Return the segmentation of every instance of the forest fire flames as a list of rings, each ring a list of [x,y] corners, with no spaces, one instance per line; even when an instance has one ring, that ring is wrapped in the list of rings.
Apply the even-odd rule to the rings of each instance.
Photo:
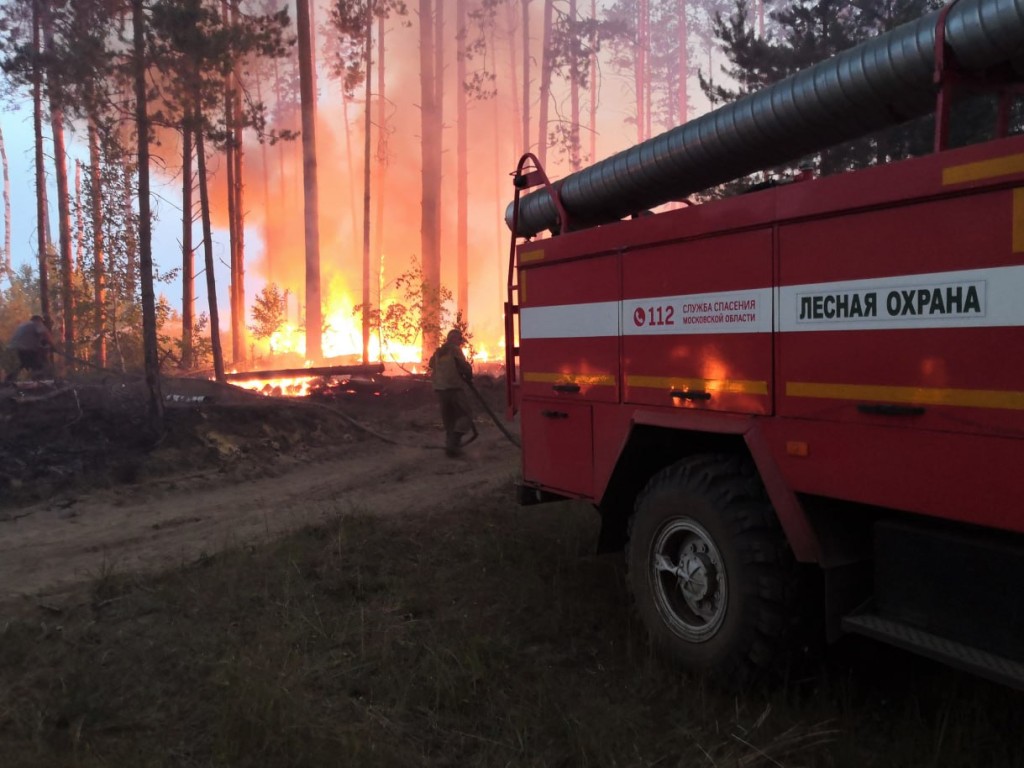
[[[322,339],[324,359],[362,357],[362,334],[361,319],[343,304],[325,312]],[[421,361],[422,352],[419,345],[402,344],[392,340],[382,339],[377,333],[371,333],[369,341],[369,360],[387,360],[404,363],[417,363]],[[286,322],[279,330],[272,334],[265,343],[266,353],[272,356],[281,355],[304,355],[306,349],[305,330],[293,322]]]
[[[323,387],[350,395],[358,394],[358,390],[350,388],[352,379],[351,375],[327,376],[311,370],[310,375],[270,376],[231,382],[236,386],[271,396],[304,397]],[[467,355],[478,371],[500,375],[503,364],[502,352],[504,345],[502,341],[497,345],[500,354],[494,355],[485,347],[469,347]],[[390,375],[421,375],[426,373],[426,366],[419,359],[418,348],[415,357],[405,361],[396,359],[382,364],[386,373]],[[294,337],[301,345],[303,338],[302,331],[297,329]],[[408,345],[398,345],[399,350],[411,350]],[[349,353],[344,359],[356,360],[355,356]],[[305,367],[312,367],[308,360]],[[375,344],[371,349],[380,349]],[[374,391],[373,395],[379,395],[379,391]]]
[[[387,138],[387,159],[374,155],[370,190],[375,208],[369,222],[357,210],[364,192],[351,147],[364,143],[358,113],[335,89],[326,88],[319,102],[316,118],[317,153],[321,168],[332,171],[319,182],[318,254],[322,313],[320,355],[309,355],[306,336],[306,293],[309,268],[304,225],[303,154],[300,141],[282,141],[268,147],[247,134],[244,163],[252,184],[244,201],[250,258],[244,276],[244,305],[232,304],[231,328],[245,338],[234,358],[238,370],[276,370],[363,362],[362,304],[367,301],[376,315],[368,341],[367,362],[383,362],[397,374],[426,372],[417,306],[426,280],[422,253],[420,195],[406,193],[419,188],[420,137],[396,121]],[[502,217],[507,178],[499,172],[496,155],[516,156],[512,135],[504,136],[507,148],[497,151],[489,131],[480,131],[481,138],[466,149],[471,165],[494,170],[474,177],[467,213],[468,276],[460,294],[455,259],[445,254],[437,288],[446,296],[439,319],[442,333],[453,324],[457,306],[463,309],[472,345],[466,351],[477,363],[493,367],[493,360],[504,361],[502,308],[506,286],[508,233]],[[280,321],[271,323],[265,336],[246,329],[262,292],[272,287],[283,302]],[[251,389],[306,395],[315,377],[276,378],[245,383]],[[213,219],[220,228],[228,227],[226,173],[214,174]],[[447,198],[443,206],[444,242],[454,241],[455,199]],[[298,115],[293,106],[275,114],[281,128],[298,129]],[[398,77],[390,92],[402,101],[415,99],[408,90],[414,83]],[[363,263],[369,246],[369,296],[362,296]],[[488,108],[474,117],[485,124],[493,118]],[[401,316],[397,332],[388,317]],[[364,240],[364,226],[369,228],[369,245]],[[456,171],[445,167],[453,179]]]
[[[362,362],[362,317],[355,309],[356,304],[339,279],[331,280],[332,291],[325,302],[324,323],[322,334],[323,360],[316,362],[305,357],[306,343],[305,329],[298,322],[286,321],[267,338],[253,342],[253,357],[269,362],[270,366],[301,362],[293,367],[312,368],[317,365],[359,366]],[[420,375],[427,372],[420,342],[406,343],[389,338],[378,329],[371,329],[368,345],[368,359],[371,368],[375,363],[383,366],[389,375]],[[266,395],[304,397],[319,389],[326,388],[344,393],[349,380],[349,375],[326,375],[319,369],[309,375],[269,376],[232,382],[237,386],[259,392]],[[504,338],[493,343],[483,344],[471,342],[466,349],[467,357],[477,366],[489,371],[504,360]],[[382,308],[384,313],[396,300],[386,300]]]

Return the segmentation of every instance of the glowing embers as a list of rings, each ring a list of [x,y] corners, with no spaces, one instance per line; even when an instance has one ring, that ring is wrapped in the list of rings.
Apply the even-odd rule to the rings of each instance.
[[[380,397],[382,393],[380,382],[376,379],[341,376],[310,375],[306,376],[271,378],[234,382],[235,386],[251,390],[269,397],[295,397],[318,396],[333,399],[345,399],[357,397]]]
[[[318,377],[294,377],[292,378],[279,378],[241,382],[236,382],[235,386],[255,391],[268,396],[284,396],[299,397],[306,396],[309,392],[309,385]]]

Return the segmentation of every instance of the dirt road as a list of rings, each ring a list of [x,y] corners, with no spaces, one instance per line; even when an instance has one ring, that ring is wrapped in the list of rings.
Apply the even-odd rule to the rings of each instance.
[[[191,562],[227,547],[237,546],[350,512],[425,514],[444,508],[454,498],[464,499],[507,484],[510,493],[518,465],[518,452],[482,413],[477,420],[480,436],[459,459],[448,459],[438,447],[444,437],[439,431],[422,428],[436,418],[432,404],[422,404],[393,421],[389,434],[399,445],[391,445],[365,434],[349,443],[323,449],[298,462],[287,455],[271,466],[250,465],[247,472],[199,471],[74,495],[65,494],[33,505],[0,512],[0,602],[25,596],[40,598],[62,592],[78,582],[107,574],[156,570]],[[411,423],[420,425],[420,429],[401,429]]]

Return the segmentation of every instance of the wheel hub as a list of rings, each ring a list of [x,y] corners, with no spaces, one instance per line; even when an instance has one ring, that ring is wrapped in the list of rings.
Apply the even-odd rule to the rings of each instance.
[[[658,607],[669,626],[688,641],[700,643],[715,635],[725,616],[728,596],[726,575],[718,549],[707,530],[693,520],[684,518],[676,520],[665,526],[655,540],[653,550],[653,586]]]
[[[695,603],[701,601],[709,592],[709,572],[713,571],[713,566],[706,556],[694,553],[686,553],[681,557],[677,571],[679,579],[679,585],[684,597],[693,608]]]

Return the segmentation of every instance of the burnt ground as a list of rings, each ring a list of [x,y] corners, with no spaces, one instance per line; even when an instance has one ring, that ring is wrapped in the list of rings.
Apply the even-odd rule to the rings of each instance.
[[[113,486],[200,469],[223,471],[263,467],[343,443],[366,440],[370,435],[348,419],[370,416],[371,421],[389,423],[401,413],[424,410],[434,402],[427,381],[414,378],[381,378],[324,383],[307,398],[268,398],[247,390],[198,379],[164,379],[162,386],[166,412],[164,434],[154,435],[148,429],[146,390],[142,381],[87,379],[81,381],[0,383],[0,511],[60,494]],[[489,394],[498,390],[490,380],[480,387]]]
[[[518,455],[478,404],[476,421],[480,436],[461,460],[446,459],[435,399],[427,381],[409,376],[327,382],[308,398],[268,398],[250,391],[193,379],[164,380],[165,429],[158,437],[148,432],[144,384],[137,381],[88,380],[0,386],[0,599],[64,588],[108,568],[154,569],[230,547],[251,536],[303,526],[340,507],[386,511],[443,506],[453,492],[497,479],[511,486]],[[502,382],[479,376],[476,384],[495,412],[501,411]]]

